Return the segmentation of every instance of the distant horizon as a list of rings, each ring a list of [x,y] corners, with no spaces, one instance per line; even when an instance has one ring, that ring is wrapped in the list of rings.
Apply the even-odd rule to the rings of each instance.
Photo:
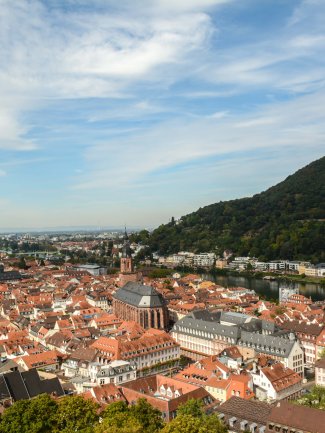
[[[325,2],[321,0],[281,0],[281,7],[272,0],[124,0],[54,1],[40,0],[20,1],[3,0],[1,4],[0,87],[0,227],[15,228],[111,226],[155,227],[212,203],[250,196],[265,190],[324,154],[325,120]]]
[[[139,231],[143,229],[151,231],[158,227],[158,225],[154,226],[140,225],[129,225],[125,224],[109,225],[100,225],[102,226],[91,224],[64,226],[49,226],[27,227],[0,227],[0,234],[17,233],[26,233],[30,232],[37,233],[69,232],[88,231],[93,232],[114,231],[123,232],[125,228],[129,231]],[[242,197],[234,197],[224,201],[235,200],[243,198],[248,198],[254,195],[262,193],[282,182],[299,170],[305,167],[315,161],[310,161],[303,167],[299,167],[295,172],[289,173],[282,179],[279,182],[253,194],[249,195],[245,195]],[[173,218],[177,220],[186,215],[184,214]],[[173,216],[173,214],[168,220],[161,223],[162,224],[167,224]],[[198,208],[192,209],[187,213],[196,212]],[[208,203],[207,206],[208,206],[215,203]],[[319,159],[323,158],[325,155],[319,158]]]
[[[0,235],[4,234],[17,233],[30,233],[28,232],[37,233],[56,233],[90,232],[94,233],[96,232],[100,233],[105,231],[110,232],[119,232],[123,233],[125,230],[125,226],[118,226],[114,227],[110,226],[105,227],[98,227],[90,225],[88,226],[70,226],[45,227],[31,227],[9,228],[0,228]],[[146,229],[145,227],[129,227],[126,231],[136,231]],[[149,228],[146,230],[152,230],[155,228]]]

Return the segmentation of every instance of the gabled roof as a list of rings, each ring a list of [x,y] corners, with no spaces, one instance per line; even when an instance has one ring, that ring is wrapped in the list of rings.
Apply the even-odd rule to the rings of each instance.
[[[304,406],[292,404],[286,401],[282,401],[276,405],[278,406],[273,407],[270,415],[268,419],[269,425],[271,422],[307,432],[318,433],[325,433],[325,411]]]
[[[14,371],[9,373],[5,373],[0,376],[0,399],[7,398],[11,398],[15,401],[32,398],[40,394],[45,393],[51,394],[55,393],[56,396],[60,396],[64,395],[64,392],[58,378],[48,379],[41,380],[36,369],[32,369],[24,372]]]
[[[229,415],[233,415],[241,419],[247,420],[251,422],[256,422],[260,424],[265,425],[269,415],[273,407],[265,403],[251,400],[246,400],[242,398],[233,396],[228,400],[216,409],[218,413],[224,413]]]
[[[153,287],[144,285],[139,283],[130,281],[117,291],[112,297],[133,306],[140,307],[163,307],[165,304],[164,300],[161,294],[156,291]]]

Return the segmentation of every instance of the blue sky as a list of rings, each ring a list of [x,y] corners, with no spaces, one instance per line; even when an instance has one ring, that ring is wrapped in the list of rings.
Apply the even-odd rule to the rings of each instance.
[[[266,189],[313,160],[323,156],[325,139],[325,2],[321,0],[122,0],[0,0],[0,228],[76,226],[131,226],[152,227],[217,201],[248,196]]]

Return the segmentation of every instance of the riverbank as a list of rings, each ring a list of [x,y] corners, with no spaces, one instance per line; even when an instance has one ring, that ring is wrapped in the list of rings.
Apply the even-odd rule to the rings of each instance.
[[[226,269],[216,269],[214,268],[206,272],[212,275],[240,277],[249,278],[265,279],[266,280],[284,282],[290,283],[311,284],[316,284],[325,287],[325,278],[307,277],[307,276],[292,274],[281,274],[269,272],[242,271],[238,271]],[[270,278],[264,278],[268,276]],[[192,271],[195,272],[195,270]]]

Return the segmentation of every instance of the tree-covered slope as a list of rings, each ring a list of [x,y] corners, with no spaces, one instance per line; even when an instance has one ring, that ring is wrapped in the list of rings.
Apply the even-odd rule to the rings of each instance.
[[[325,237],[325,156],[301,169],[280,183],[259,194],[252,197],[216,203],[202,208],[181,218],[179,222],[171,222],[155,229],[150,237],[150,245],[152,249],[164,254],[186,250],[197,252],[203,252],[218,249],[219,253],[226,249],[230,249],[238,255],[249,255],[269,260],[278,258],[295,259],[307,259],[316,262],[325,261],[324,243]]]

